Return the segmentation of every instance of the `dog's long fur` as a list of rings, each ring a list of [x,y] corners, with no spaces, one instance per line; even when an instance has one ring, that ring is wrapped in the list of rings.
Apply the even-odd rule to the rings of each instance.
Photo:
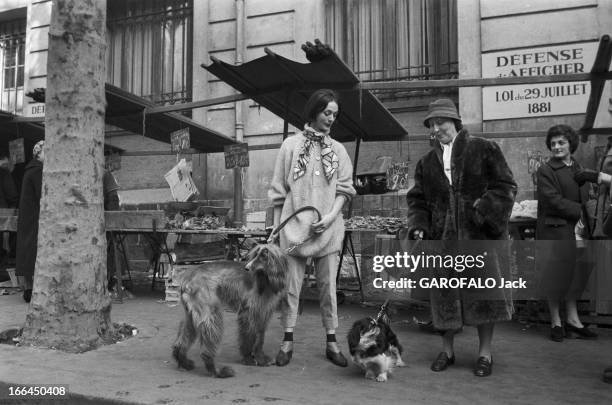
[[[272,363],[272,359],[263,353],[264,336],[269,321],[273,313],[286,294],[287,260],[278,246],[270,244],[256,245],[249,253],[247,262],[219,261],[205,263],[185,272],[182,277],[180,296],[185,312],[185,317],[180,324],[177,339],[173,346],[173,355],[179,366],[188,370],[194,369],[194,362],[187,357],[187,352],[196,339],[200,340],[202,358],[209,373],[216,377],[232,377],[235,371],[226,366],[218,370],[215,364],[215,354],[223,333],[223,304],[238,312],[239,347],[243,364],[265,366]]]
[[[394,367],[403,367],[405,364],[401,358],[402,348],[396,336],[389,326],[389,318],[385,311],[378,321],[372,318],[364,318],[359,320],[354,323],[347,337],[349,349],[353,362],[361,368],[365,373],[365,377],[369,379],[374,379],[380,382],[387,381],[388,374],[392,373]]]

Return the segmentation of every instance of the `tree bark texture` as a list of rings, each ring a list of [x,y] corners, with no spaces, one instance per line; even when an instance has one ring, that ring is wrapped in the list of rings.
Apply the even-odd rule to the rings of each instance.
[[[54,0],[52,6],[47,73],[46,112],[43,181],[38,238],[38,248],[32,301],[27,314],[23,337],[23,343],[75,352],[81,352],[97,347],[113,332],[110,319],[111,299],[106,290],[106,240],[105,236],[102,183],[104,157],[103,153],[105,104],[105,64],[106,0]]]

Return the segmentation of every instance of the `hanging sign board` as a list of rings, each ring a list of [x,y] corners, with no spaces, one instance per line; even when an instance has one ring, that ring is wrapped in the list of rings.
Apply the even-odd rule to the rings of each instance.
[[[249,167],[248,143],[239,143],[239,144],[224,146],[225,164],[225,168],[230,169],[238,167]]]
[[[23,138],[13,140],[9,141],[9,151],[10,159],[13,164],[25,163],[24,142]]]
[[[394,191],[409,188],[409,164],[405,162],[391,164],[393,165],[387,169],[386,182],[387,180],[387,190]]]
[[[185,128],[173,132],[170,134],[171,138],[171,151],[175,153],[179,153],[190,148],[190,137],[189,128]]]
[[[587,80],[580,82],[567,82],[498,86],[482,87],[483,120],[489,120],[574,114],[585,114],[590,92],[590,84]],[[597,41],[573,44],[503,51],[482,54],[482,78],[558,75],[589,72],[594,62],[598,45]]]
[[[191,170],[190,163],[183,159],[181,159],[177,165],[172,168],[169,172],[165,174],[165,178],[170,187],[172,195],[175,201],[187,202],[199,194],[196,186],[191,176]]]

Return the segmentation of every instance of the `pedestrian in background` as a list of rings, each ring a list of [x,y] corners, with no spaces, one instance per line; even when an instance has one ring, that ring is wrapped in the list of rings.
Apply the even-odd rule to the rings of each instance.
[[[33,158],[26,166],[23,179],[19,207],[17,236],[16,275],[24,277],[24,289],[23,298],[26,302],[30,302],[32,293],[34,275],[37,252],[37,241],[42,183],[42,173],[44,157],[44,141],[40,141],[33,147]]]
[[[570,334],[589,339],[597,338],[597,334],[585,327],[580,320],[577,309],[577,301],[584,291],[592,268],[586,260],[577,260],[586,254],[586,249],[576,243],[578,229],[581,239],[587,236],[584,227],[589,224],[586,213],[586,204],[589,199],[590,180],[597,182],[598,173],[583,169],[572,155],[577,150],[579,142],[578,134],[568,125],[556,125],[547,130],[546,145],[551,153],[550,159],[539,168],[537,174],[537,184],[538,206],[536,234],[537,245],[536,258],[537,271],[540,278],[540,291],[547,299],[551,320],[550,339],[556,342],[562,342],[565,337]],[[566,322],[562,323],[560,313],[560,302],[565,302]]]
[[[16,208],[19,200],[19,196],[15,182],[11,173],[12,169],[8,153],[4,151],[0,151],[0,208]],[[14,255],[15,245],[16,240],[13,233],[3,232],[0,240],[1,260],[4,264],[6,257]]]
[[[104,211],[116,211],[120,209],[120,201],[118,193],[120,187],[116,179],[111,171],[105,168],[103,179]],[[117,271],[115,263],[115,256],[119,253],[116,248],[115,242],[120,243],[119,241],[115,241],[108,232],[106,235],[107,241],[107,290],[112,292],[117,282],[115,275]]]

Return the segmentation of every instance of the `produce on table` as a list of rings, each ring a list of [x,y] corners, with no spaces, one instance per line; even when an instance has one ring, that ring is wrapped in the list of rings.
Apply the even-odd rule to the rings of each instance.
[[[222,217],[209,215],[198,217],[191,217],[186,219],[180,214],[176,214],[174,218],[168,221],[167,227],[170,229],[181,229],[204,230],[208,230],[217,229],[225,226],[225,217]]]
[[[359,229],[380,230],[384,230],[389,233],[394,233],[398,231],[398,229],[407,226],[407,222],[406,218],[371,216],[355,216],[345,220],[345,227],[349,229]]]

